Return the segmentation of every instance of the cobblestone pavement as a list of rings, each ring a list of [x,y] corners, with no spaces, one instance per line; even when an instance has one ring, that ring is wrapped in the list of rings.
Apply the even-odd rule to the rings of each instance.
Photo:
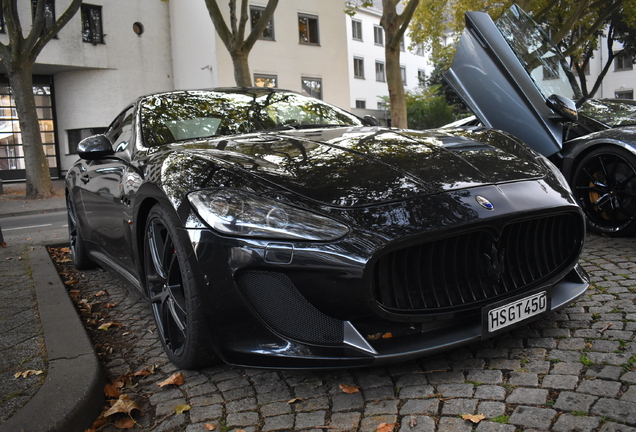
[[[634,239],[607,239],[590,235],[582,261],[594,281],[589,293],[574,305],[511,333],[436,356],[384,367],[338,371],[279,371],[238,368],[222,365],[197,371],[184,371],[185,385],[160,387],[156,385],[177,371],[164,354],[156,337],[148,305],[114,281],[111,275],[99,270],[85,272],[85,283],[95,293],[105,289],[110,293],[101,300],[115,303],[108,319],[123,325],[114,330],[126,341],[125,350],[112,353],[105,368],[112,378],[156,363],[156,374],[134,378],[134,384],[123,390],[140,406],[145,415],[135,417],[144,430],[204,432],[206,423],[215,425],[217,431],[265,431],[322,429],[326,431],[376,431],[381,423],[394,423],[394,432],[450,431],[507,432],[540,430],[561,431],[636,431],[636,251]],[[460,417],[465,414],[483,414],[485,419],[475,424]],[[360,386],[359,393],[343,393],[339,384]],[[178,415],[173,409],[184,403],[192,408]],[[113,425],[102,429],[108,432],[118,430]]]

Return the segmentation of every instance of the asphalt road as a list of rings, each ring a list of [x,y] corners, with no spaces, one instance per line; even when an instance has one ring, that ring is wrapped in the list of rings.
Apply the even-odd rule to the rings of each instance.
[[[14,216],[2,218],[0,220],[0,225],[4,241],[9,244],[38,244],[62,241],[67,241],[68,234],[67,227],[67,217],[66,212],[55,212],[39,214]]]

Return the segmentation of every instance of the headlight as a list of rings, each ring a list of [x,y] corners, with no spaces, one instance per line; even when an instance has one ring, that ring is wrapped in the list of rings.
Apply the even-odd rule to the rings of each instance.
[[[236,190],[202,190],[188,194],[189,201],[203,220],[213,229],[223,234],[248,237],[325,241],[334,240],[343,236],[349,231],[345,225],[331,219],[269,199]]]

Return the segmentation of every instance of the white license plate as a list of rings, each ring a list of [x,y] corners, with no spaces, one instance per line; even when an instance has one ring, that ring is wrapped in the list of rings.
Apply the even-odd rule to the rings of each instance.
[[[546,311],[548,306],[547,295],[546,290],[512,302],[493,309],[489,311],[486,317],[487,321],[487,328],[489,333],[497,331],[509,326]]]

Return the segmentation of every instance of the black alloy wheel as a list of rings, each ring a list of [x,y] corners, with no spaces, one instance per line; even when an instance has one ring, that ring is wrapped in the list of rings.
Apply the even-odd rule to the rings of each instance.
[[[208,344],[207,328],[197,285],[194,280],[193,269],[176,230],[177,222],[161,205],[155,205],[149,214],[145,231],[144,264],[146,288],[161,342],[169,358],[176,366],[186,369],[193,369],[213,363],[216,358]]]
[[[90,258],[86,249],[85,243],[81,234],[74,206],[68,194],[67,193],[66,200],[68,223],[69,241],[73,262],[75,266],[78,270],[87,270],[95,267],[96,265]]]
[[[593,151],[584,157],[576,169],[573,179],[573,184],[574,193],[578,203],[583,209],[586,215],[588,226],[591,230],[605,235],[618,237],[633,235],[636,231],[636,156],[621,148],[614,146],[606,146]]]

